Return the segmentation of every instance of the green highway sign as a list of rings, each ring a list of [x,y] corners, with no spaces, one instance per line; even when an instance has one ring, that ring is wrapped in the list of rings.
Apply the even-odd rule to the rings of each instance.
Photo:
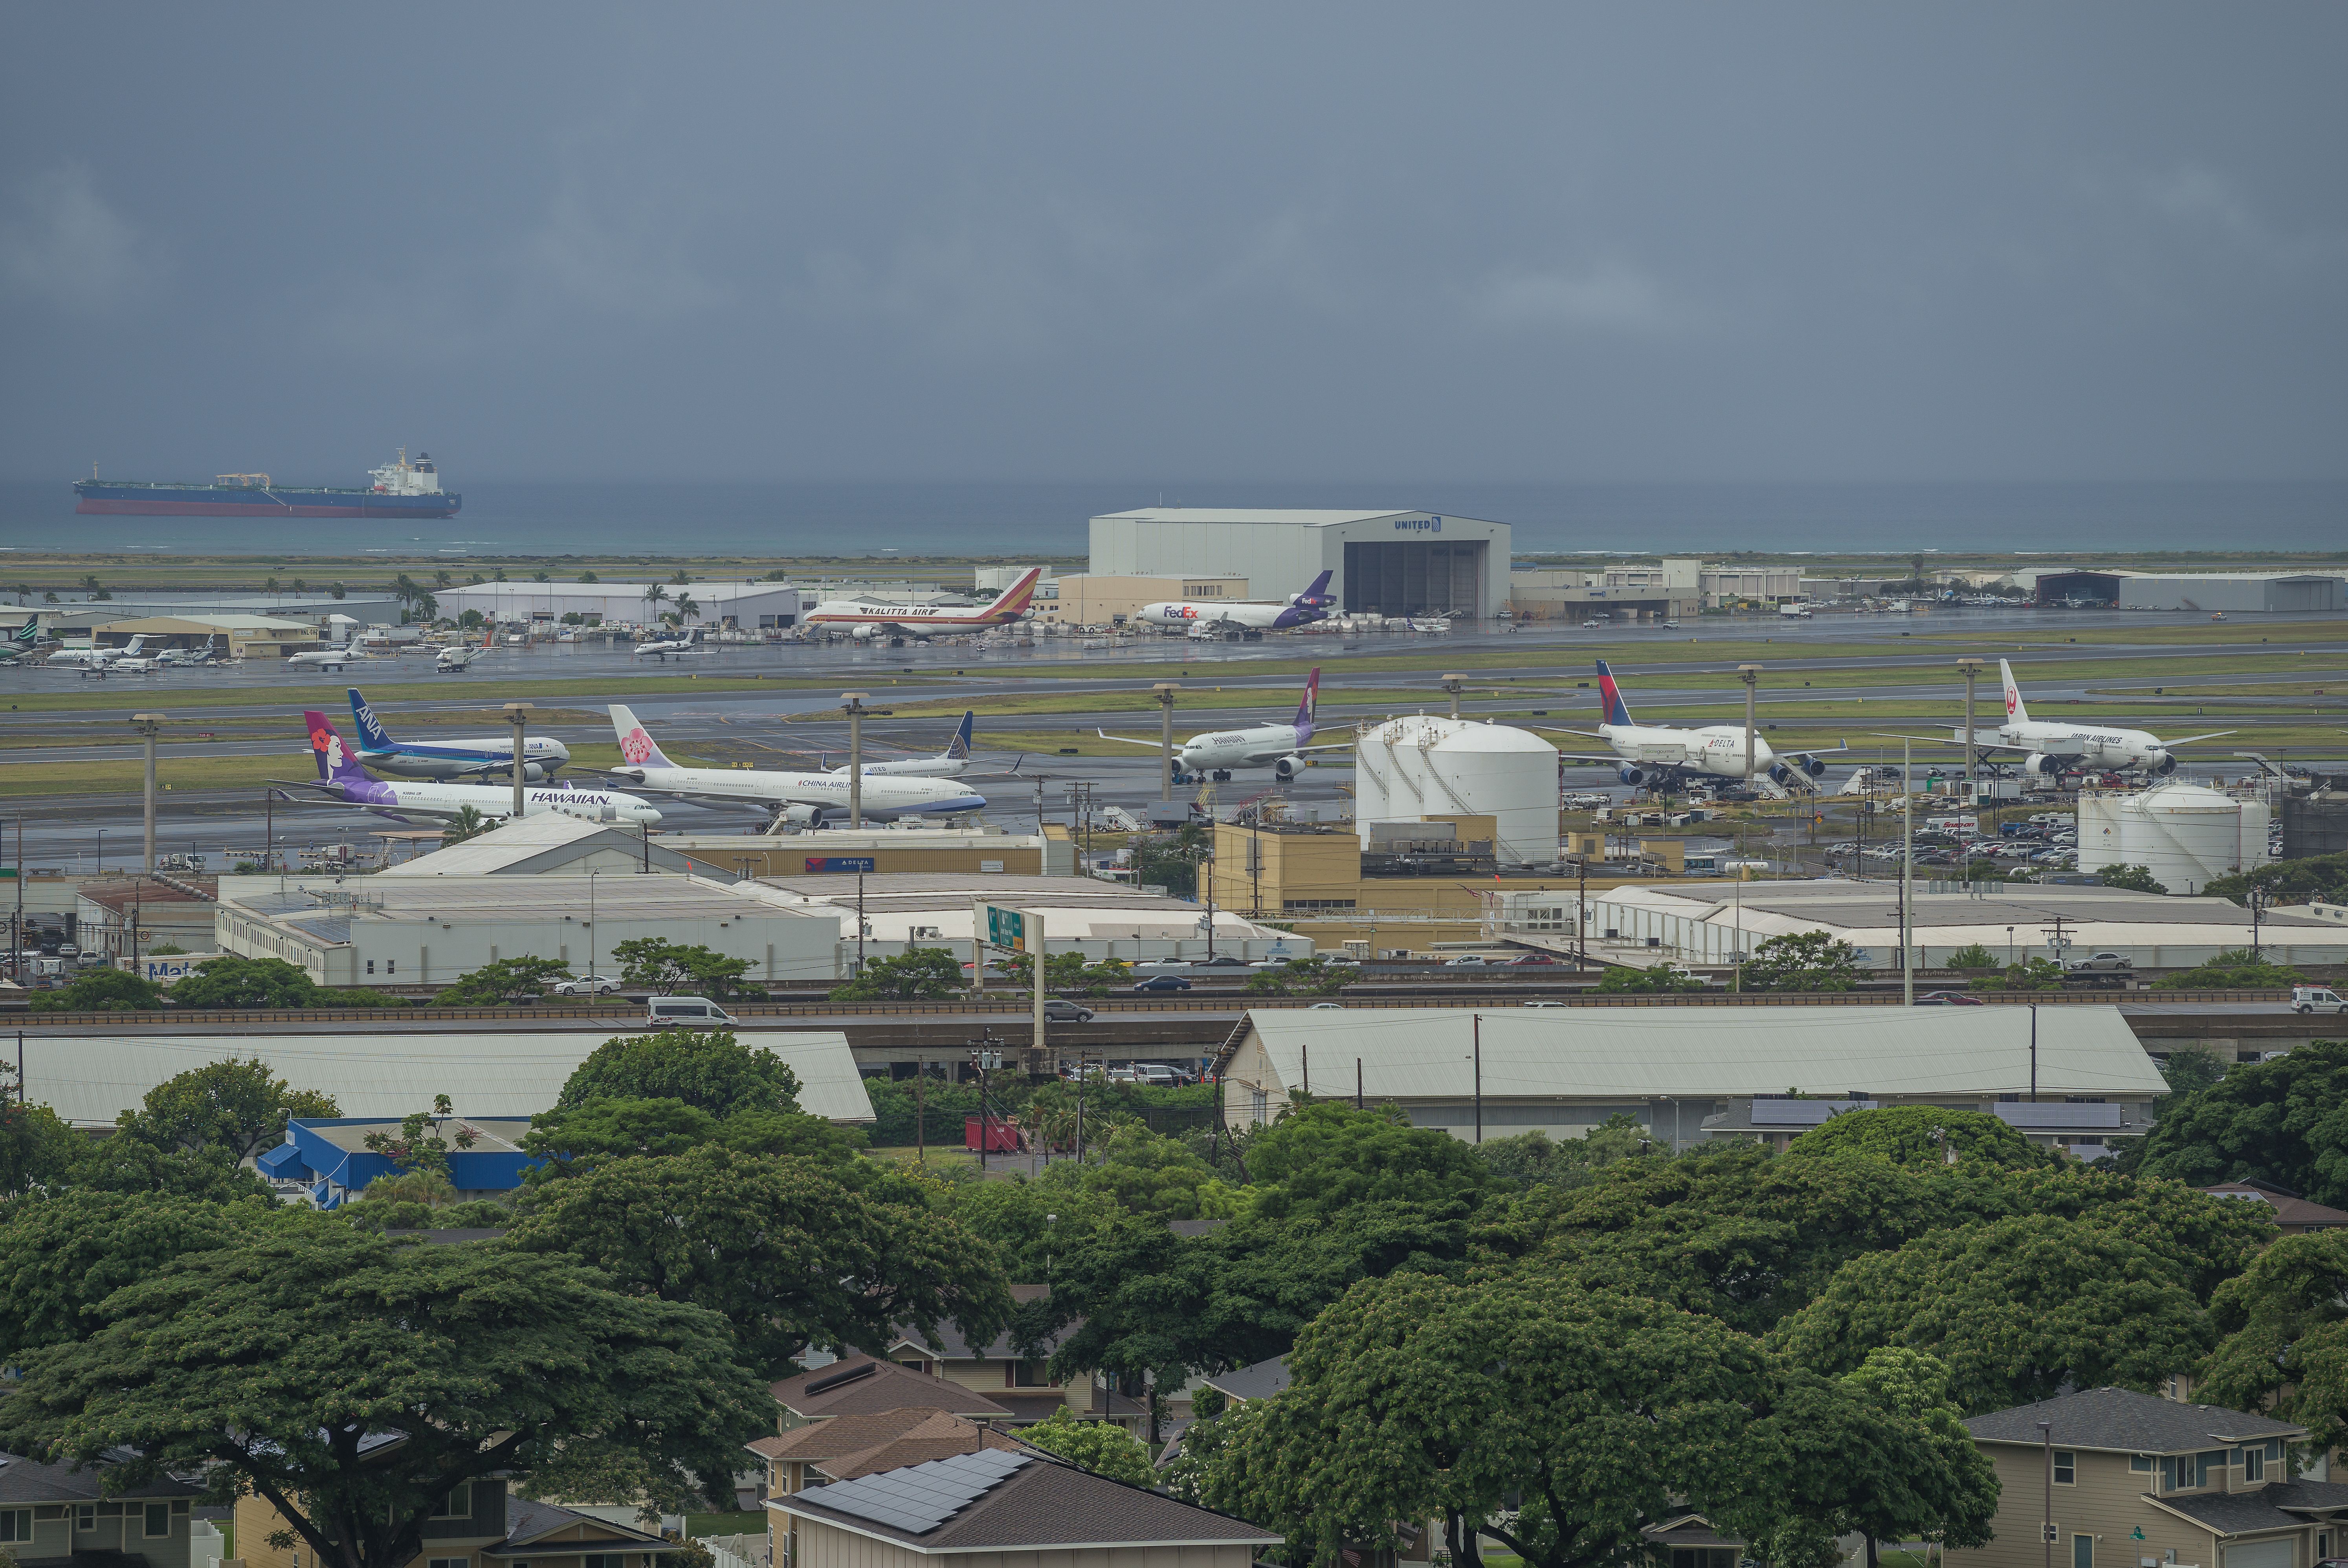
[[[988,944],[994,947],[1021,951],[1029,951],[1026,919],[1022,912],[983,904]]]

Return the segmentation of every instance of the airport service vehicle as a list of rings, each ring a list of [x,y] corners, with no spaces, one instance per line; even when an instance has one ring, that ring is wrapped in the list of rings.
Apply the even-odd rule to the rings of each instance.
[[[2175,748],[2230,734],[2235,731],[2210,732],[2166,742],[2146,731],[2120,727],[2031,720],[2008,660],[1999,660],[2007,717],[2005,723],[1994,730],[1976,730],[1971,743],[1981,752],[2024,752],[2021,772],[2027,776],[2050,777],[2078,769],[2133,769],[2160,778],[2176,771]],[[1892,736],[1940,744],[1966,745],[1968,737],[1959,729],[1946,740],[1934,736]]]
[[[1257,633],[1271,630],[1285,630],[1323,620],[1336,600],[1326,592],[1333,571],[1323,570],[1302,591],[1278,602],[1240,601],[1226,603],[1187,601],[1159,601],[1143,606],[1135,618],[1134,625],[1187,628],[1193,636],[1217,636],[1227,632]]]
[[[975,712],[966,711],[943,751],[932,757],[916,757],[861,764],[863,776],[932,777],[957,777],[969,767]],[[847,775],[848,766],[827,770],[837,775]]]
[[[1160,973],[1140,980],[1130,987],[1130,990],[1140,993],[1154,992],[1186,991],[1192,989],[1192,982],[1178,975],[1168,973]]]
[[[1216,782],[1229,782],[1232,769],[1271,766],[1279,781],[1291,781],[1304,764],[1306,752],[1351,746],[1351,740],[1312,745],[1320,669],[1312,670],[1295,716],[1289,723],[1195,734],[1176,748],[1175,761],[1179,775],[1169,783],[1186,783],[1192,775],[1210,776]],[[1096,731],[1105,740],[1158,750],[1159,741],[1111,735],[1104,730]]]
[[[487,645],[474,646],[459,644],[442,648],[436,656],[435,672],[460,672],[488,651]]]
[[[346,690],[358,735],[357,762],[370,770],[401,778],[450,780],[473,778],[494,774],[511,779],[513,744],[510,736],[458,738],[429,743],[400,743],[390,737],[357,688]],[[561,742],[543,737],[525,737],[524,781],[535,784],[551,776],[571,756]]]
[[[2300,1014],[2312,1014],[2319,1010],[2328,1010],[2348,1015],[2348,999],[2344,999],[2330,988],[2302,986],[2292,988],[2291,1009]]]
[[[652,656],[664,661],[670,655],[682,656],[696,654],[701,651],[695,632],[674,638],[659,638],[637,642],[633,649],[633,655],[640,657]]]
[[[211,484],[134,482],[103,482],[95,477],[75,483],[77,513],[177,516],[271,517],[390,519],[454,517],[461,507],[461,496],[442,492],[436,465],[425,452],[410,465],[402,447],[394,462],[370,471],[374,485],[365,489],[278,486],[265,474],[219,475]]]
[[[778,821],[802,826],[849,818],[850,778],[845,774],[681,767],[667,758],[627,706],[615,704],[609,709],[623,762],[609,774],[656,793],[686,799],[754,804],[769,811]],[[953,781],[879,775],[858,778],[861,811],[867,818],[886,822],[910,815],[959,815],[984,809],[987,799]]]
[[[1556,733],[1595,737],[1610,744],[1612,755],[1562,754],[1570,761],[1617,764],[1617,775],[1624,784],[1666,789],[1691,777],[1741,780],[1746,774],[1746,732],[1741,725],[1714,725],[1695,729],[1635,723],[1607,661],[1596,661],[1605,720],[1595,733],[1562,728]],[[1768,778],[1782,787],[1818,778],[1828,766],[1818,753],[1802,753],[1779,756],[1761,736],[1753,736],[1750,764],[1753,776]],[[1849,750],[1846,744],[1838,743],[1834,752]]]
[[[734,1026],[738,1020],[707,998],[673,996],[651,998],[648,1002],[647,1024],[655,1030],[684,1028],[718,1028]]]
[[[55,668],[103,671],[126,659],[135,660],[141,656],[147,638],[143,633],[133,636],[122,648],[65,649],[50,654],[45,661],[45,668]]]
[[[981,633],[1020,620],[1028,610],[1042,568],[1030,569],[986,606],[974,608],[880,603],[850,600],[824,601],[804,616],[804,624],[825,631],[844,632],[857,641],[925,641],[941,636]]]
[[[1778,608],[1778,612],[1781,618],[1796,619],[1807,619],[1814,618],[1814,611],[1807,607],[1795,604],[1781,604]]]
[[[1095,1016],[1095,1010],[1063,998],[1046,998],[1044,1006],[1045,1016],[1047,1020],[1090,1022]]]
[[[553,994],[564,996],[585,996],[592,997],[613,993],[620,989],[620,981],[604,977],[592,975],[556,981],[550,989]]]
[[[513,815],[512,789],[465,784],[387,782],[376,781],[360,766],[327,718],[314,710],[304,713],[319,777],[314,782],[270,780],[281,789],[315,788],[328,798],[305,804],[337,804],[400,820],[409,817],[449,818],[469,806],[485,818],[502,821]],[[648,826],[660,821],[662,814],[641,797],[612,791],[578,789],[564,784],[524,789],[524,815],[561,812],[599,821],[625,821]],[[277,798],[300,802],[304,797],[280,794]]]

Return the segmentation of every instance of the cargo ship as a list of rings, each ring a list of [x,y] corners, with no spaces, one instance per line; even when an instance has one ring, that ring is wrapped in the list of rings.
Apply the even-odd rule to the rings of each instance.
[[[426,452],[410,464],[403,446],[393,463],[371,471],[374,486],[363,489],[276,486],[266,473],[219,475],[211,484],[155,482],[105,482],[94,477],[75,483],[77,514],[407,519],[452,518],[461,507],[461,496],[442,491],[436,466]]]

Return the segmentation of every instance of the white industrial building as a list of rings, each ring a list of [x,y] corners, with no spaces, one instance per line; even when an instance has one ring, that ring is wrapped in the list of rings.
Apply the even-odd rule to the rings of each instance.
[[[1941,968],[1957,949],[1979,944],[2002,965],[2031,958],[2073,961],[2106,950],[2127,956],[2139,971],[2195,968],[2224,950],[2253,945],[2250,912],[2222,898],[2171,897],[2089,886],[1919,883],[1912,899],[1910,930],[1916,968]],[[1696,888],[1684,884],[1625,885],[1590,897],[1585,907],[1591,942],[1643,948],[1657,958],[1715,966],[1733,964],[1774,936],[1822,931],[1858,948],[1864,967],[1896,973],[1901,954],[1897,881],[1749,882]],[[1565,890],[1488,893],[1484,937],[1558,952],[1573,950],[1577,895]],[[2286,966],[2348,963],[2348,930],[2324,921],[2268,913],[2255,938],[2270,960]]]
[[[750,630],[787,629],[797,624],[811,602],[800,589],[773,582],[660,584],[661,600],[646,598],[654,584],[505,581],[436,589],[433,597],[442,618],[458,618],[469,609],[496,620],[558,620],[573,613],[592,623],[654,625],[685,596],[699,609],[694,624]]]
[[[2037,603],[2158,610],[2307,613],[2342,610],[2348,582],[2340,572],[2147,572],[2125,569],[2041,570],[2034,578]]]
[[[1557,749],[1524,729],[1427,715],[1397,717],[1363,731],[1356,743],[1355,820],[1364,850],[1370,848],[1375,824],[1461,814],[1496,818],[1495,858],[1502,865],[1546,864],[1559,858]]]
[[[1224,1071],[1224,1118],[1236,1131],[1270,1122],[1301,1093],[1398,1106],[1416,1126],[1437,1128],[1469,1141],[1539,1131],[1554,1139],[1580,1137],[1615,1114],[1627,1114],[1678,1151],[1715,1136],[1761,1129],[1783,1141],[1838,1109],[1918,1103],[2002,1115],[2034,1142],[2065,1143],[2093,1158],[2111,1137],[2142,1135],[2167,1084],[2117,1009],[2095,1005],[2040,1009],[2034,1025],[2027,1009],[1689,1005],[1685,1007],[1363,1010],[1251,1009]]]
[[[1510,600],[1515,615],[1534,620],[1597,616],[1623,620],[1656,620],[1696,614],[1704,609],[1747,602],[1776,603],[1798,600],[1806,596],[1801,569],[1797,566],[1746,565],[1725,566],[1694,559],[1664,559],[1654,564],[1612,566],[1601,569],[1536,567],[1514,570],[1510,579]]]
[[[1478,618],[1495,615],[1509,604],[1511,529],[1507,524],[1415,510],[1368,511],[1158,507],[1099,516],[1090,519],[1090,573],[1157,577],[1225,576],[1247,579],[1252,595],[1270,601],[1300,592],[1324,569],[1332,573],[1330,591],[1344,611],[1399,615],[1455,614]]]
[[[606,967],[617,943],[653,937],[749,960],[752,982],[829,981],[838,975],[839,924],[745,881],[729,884],[706,876],[620,874],[589,876],[385,875],[345,884],[326,876],[222,876],[214,917],[214,944],[221,953],[279,958],[302,968],[321,986],[442,985],[499,958],[530,956],[558,960],[584,975],[594,963]]]
[[[2079,869],[2093,872],[2116,866],[2144,866],[2170,894],[2196,895],[2211,880],[2267,864],[2271,809],[2263,800],[2240,799],[2199,785],[2174,781],[2140,791],[2080,793],[2077,803]]]
[[[611,1027],[572,1031],[412,1031],[396,1029],[272,1033],[261,1040],[247,1033],[33,1034],[26,1039],[25,1095],[78,1128],[112,1128],[120,1112],[137,1108],[149,1091],[179,1074],[217,1061],[260,1055],[291,1087],[332,1094],[346,1118],[395,1118],[430,1109],[436,1095],[448,1093],[460,1117],[527,1118],[552,1108],[567,1079],[590,1054],[614,1037],[643,1030],[616,1020]],[[782,1059],[798,1081],[801,1110],[839,1122],[870,1123],[875,1115],[846,1036],[837,1030],[759,1030],[748,1042]]]

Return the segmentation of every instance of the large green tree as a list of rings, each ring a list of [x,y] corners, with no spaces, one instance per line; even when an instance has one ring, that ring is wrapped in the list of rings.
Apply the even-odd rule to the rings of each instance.
[[[81,1188],[21,1199],[0,1210],[0,1362],[11,1363],[25,1351],[78,1339],[104,1326],[101,1306],[117,1289],[145,1278],[184,1255],[215,1249],[241,1240],[266,1221],[270,1212],[266,1199],[225,1204],[170,1194],[116,1192]]]
[[[1795,1139],[1787,1153],[1793,1158],[1859,1157],[1881,1159],[1906,1165],[1935,1166],[1963,1162],[1984,1162],[1997,1168],[2017,1168],[2049,1163],[2061,1156],[2030,1144],[2026,1138],[1995,1116],[1976,1112],[1930,1106],[1892,1106],[1838,1114]]]
[[[18,1391],[0,1405],[0,1435],[14,1450],[82,1462],[128,1451],[112,1473],[127,1483],[194,1470],[211,1471],[220,1491],[249,1490],[288,1522],[282,1546],[303,1545],[333,1568],[403,1568],[422,1554],[424,1522],[452,1489],[479,1477],[623,1456],[697,1491],[693,1477],[730,1478],[741,1443],[771,1422],[772,1404],[759,1380],[736,1360],[726,1324],[713,1312],[621,1290],[576,1259],[484,1246],[402,1245],[323,1215],[305,1215],[227,1247],[184,1255],[105,1300],[103,1327],[80,1340],[26,1353]]]
[[[722,1118],[747,1110],[797,1112],[798,1083],[788,1064],[770,1051],[741,1043],[731,1031],[681,1030],[611,1040],[589,1055],[571,1075],[557,1098],[558,1107],[570,1108],[598,1099],[676,1100]]]
[[[2311,1450],[2321,1453],[2348,1442],[2348,1232],[2328,1231],[2280,1237],[2240,1275],[2218,1286],[2211,1313],[2223,1337],[2196,1378],[2195,1396],[2243,1410],[2267,1413],[2307,1426]]]
[[[2215,1084],[2175,1098],[2147,1138],[2137,1169],[2144,1174],[2167,1176],[2197,1187],[2240,1178],[2268,1181],[2329,1205],[2348,1204],[2348,1041],[2315,1041],[2272,1061],[2233,1067]]]
[[[963,971],[963,964],[950,949],[918,947],[903,954],[869,959],[855,979],[832,988],[829,994],[833,1000],[893,1000],[942,999],[964,994],[971,985]]]
[[[685,990],[720,1001],[751,991],[746,982],[752,960],[728,957],[705,946],[675,944],[657,938],[643,938],[619,943],[613,948],[613,959],[622,967],[622,979],[629,986],[644,988],[661,995]]]
[[[227,1059],[176,1074],[148,1091],[137,1112],[126,1113],[118,1123],[121,1134],[168,1151],[224,1150],[239,1162],[283,1142],[290,1121],[295,1118],[334,1118],[341,1113],[331,1093],[293,1087],[257,1058]]]
[[[1846,991],[1854,989],[1860,977],[1859,951],[1849,944],[1820,931],[1776,936],[1760,942],[1742,968],[1739,982],[1743,989],[1756,991]]]

